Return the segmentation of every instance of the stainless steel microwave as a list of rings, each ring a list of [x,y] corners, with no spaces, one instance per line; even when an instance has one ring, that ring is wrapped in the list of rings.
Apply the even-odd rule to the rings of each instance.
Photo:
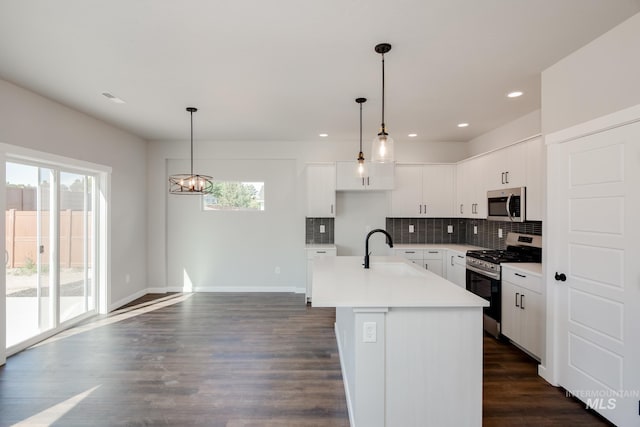
[[[487,220],[500,221],[524,222],[526,210],[526,187],[519,187],[513,188],[489,191],[487,193]]]

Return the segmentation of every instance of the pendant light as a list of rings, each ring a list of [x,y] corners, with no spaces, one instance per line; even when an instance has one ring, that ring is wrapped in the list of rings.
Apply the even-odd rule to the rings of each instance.
[[[366,165],[362,147],[362,113],[363,103],[368,100],[365,98],[358,98],[354,101],[359,104],[360,108],[360,135],[359,148],[359,152],[357,160],[358,164],[357,165],[357,173],[358,177],[362,178],[367,176]]]
[[[380,131],[374,139],[372,143],[372,149],[371,158],[372,162],[377,162],[382,163],[394,161],[394,140],[387,134],[386,129],[384,116],[385,106],[385,77],[384,54],[389,52],[391,49],[391,45],[387,43],[382,43],[375,46],[375,51],[382,56],[382,118]]]
[[[190,174],[176,174],[169,177],[169,194],[190,195],[199,195],[211,193],[213,185],[211,181],[212,177],[210,176],[194,174],[193,171],[193,113],[197,111],[197,108],[191,107],[185,109],[190,113],[191,123],[191,164]]]

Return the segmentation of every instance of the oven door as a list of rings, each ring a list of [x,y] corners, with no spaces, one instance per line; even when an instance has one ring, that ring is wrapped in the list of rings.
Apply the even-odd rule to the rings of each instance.
[[[484,308],[485,322],[484,321],[485,330],[498,338],[500,332],[501,312],[501,283],[499,279],[492,278],[486,275],[467,267],[466,274],[466,287],[468,291],[473,293],[488,301],[490,305]]]

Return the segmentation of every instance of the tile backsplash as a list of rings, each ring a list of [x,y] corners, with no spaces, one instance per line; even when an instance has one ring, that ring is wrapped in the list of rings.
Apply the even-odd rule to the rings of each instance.
[[[319,218],[307,217],[305,223],[305,244],[334,244],[334,218]],[[324,233],[321,233],[321,226],[324,226]]]
[[[495,249],[506,249],[506,237],[508,232],[515,232],[538,235],[542,235],[542,221],[528,221],[523,223],[480,220],[459,218],[386,218],[386,228],[393,238],[394,243],[440,244],[445,243],[466,244]],[[414,233],[408,232],[411,224],[414,228]],[[498,237],[499,229],[502,229],[502,238]],[[474,227],[477,227],[477,233],[474,233]]]

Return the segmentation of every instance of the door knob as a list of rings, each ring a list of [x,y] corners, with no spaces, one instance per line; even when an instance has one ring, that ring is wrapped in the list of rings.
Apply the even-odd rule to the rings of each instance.
[[[566,275],[564,273],[560,273],[556,272],[554,277],[556,281],[562,281],[562,282],[566,281]]]

